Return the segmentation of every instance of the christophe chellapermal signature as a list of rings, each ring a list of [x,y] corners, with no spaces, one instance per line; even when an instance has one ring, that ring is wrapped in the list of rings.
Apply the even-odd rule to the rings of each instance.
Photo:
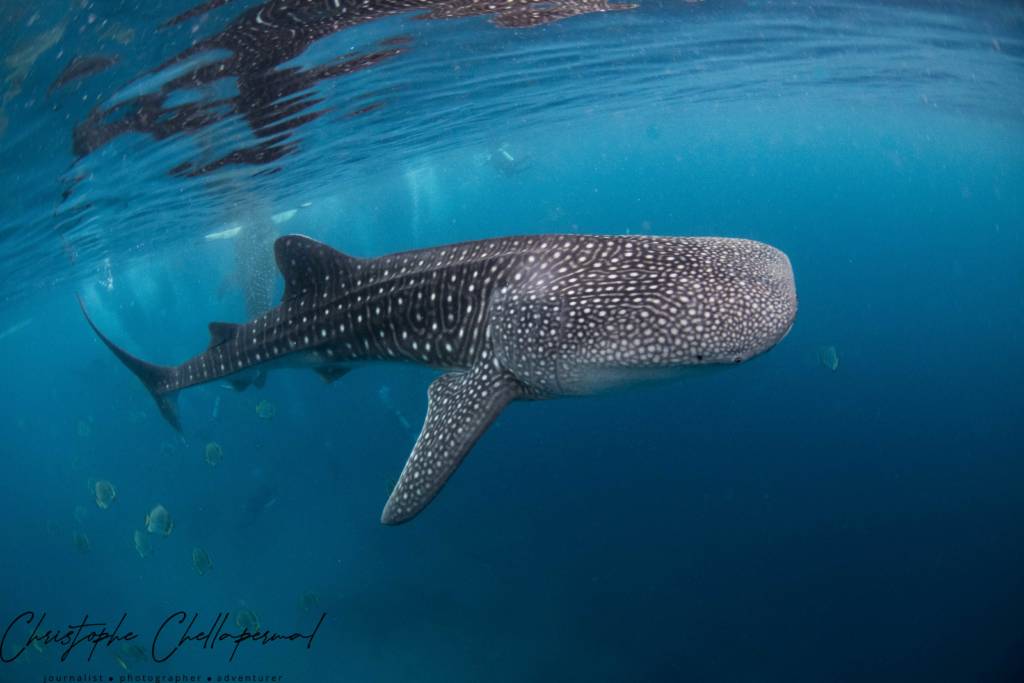
[[[53,644],[64,648],[59,659],[65,662],[73,650],[82,646],[90,652],[85,660],[90,661],[100,645],[111,646],[119,642],[132,642],[142,637],[124,627],[128,615],[123,613],[112,630],[108,630],[108,622],[91,621],[87,613],[79,623],[57,628],[44,628],[46,613],[41,613],[37,620],[35,612],[24,611],[9,622],[0,639],[0,661],[7,663],[15,661],[28,647]],[[237,633],[226,630],[230,612],[219,612],[205,629],[197,613],[178,611],[166,617],[155,631],[150,643],[150,655],[155,663],[165,662],[188,644],[199,644],[203,650],[212,649],[219,643],[226,641],[233,644],[228,661],[233,661],[242,643],[251,642],[266,646],[274,642],[305,641],[307,650],[312,647],[313,641],[326,617],[326,613],[322,613],[314,628],[308,633],[295,632],[286,634],[265,630],[250,631],[244,627]],[[19,638],[11,632],[19,622],[32,629],[26,638]]]
[[[27,611],[21,613],[9,623],[0,642],[0,661],[7,663],[15,661],[29,646],[54,644],[64,647],[60,660],[65,661],[73,650],[84,644],[91,644],[87,661],[91,660],[96,648],[105,643],[109,646],[121,641],[129,642],[137,639],[138,635],[130,631],[119,633],[128,615],[123,614],[112,631],[107,631],[107,622],[90,622],[88,613],[78,625],[70,625],[62,629],[51,629],[41,632],[46,618],[45,611],[36,621],[34,612]],[[28,626],[35,624],[29,636],[19,644],[7,642],[15,640],[12,636],[12,630],[18,622],[23,622]]]

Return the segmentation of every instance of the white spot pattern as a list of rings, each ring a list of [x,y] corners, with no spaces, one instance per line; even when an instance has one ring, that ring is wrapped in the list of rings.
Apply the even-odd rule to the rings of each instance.
[[[740,362],[771,348],[791,327],[797,305],[792,273],[787,256],[766,244],[738,239],[542,235],[477,241],[396,254],[370,260],[352,258],[303,236],[280,238],[274,248],[285,282],[285,297],[279,307],[244,325],[214,324],[210,349],[176,367],[136,370],[158,397],[295,353],[325,368],[344,368],[357,361],[402,359],[466,373],[446,374],[431,385],[427,423],[384,513],[384,521],[395,522],[410,518],[434,496],[485,427],[510,399],[585,393],[679,366]]]

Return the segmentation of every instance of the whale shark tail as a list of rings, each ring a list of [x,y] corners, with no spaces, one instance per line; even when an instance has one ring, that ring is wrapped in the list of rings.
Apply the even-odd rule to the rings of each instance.
[[[135,357],[114,343],[101,332],[90,317],[81,296],[76,296],[86,321],[98,337],[115,355],[119,360],[139,378],[153,397],[162,415],[177,432],[182,432],[177,406],[177,390],[165,391],[159,387],[169,385],[173,376],[173,368],[152,364]]]

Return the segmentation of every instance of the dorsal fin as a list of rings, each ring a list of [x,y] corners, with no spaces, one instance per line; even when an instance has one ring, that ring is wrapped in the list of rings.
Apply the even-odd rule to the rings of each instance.
[[[231,340],[236,336],[237,332],[241,325],[232,323],[220,322],[211,322],[208,327],[211,336],[210,343],[208,348],[213,348]]]
[[[339,279],[347,281],[352,273],[360,267],[358,259],[347,255],[313,239],[300,235],[293,234],[280,237],[275,241],[274,248],[277,265],[285,281],[283,301],[291,300],[309,293],[317,293],[336,287]]]

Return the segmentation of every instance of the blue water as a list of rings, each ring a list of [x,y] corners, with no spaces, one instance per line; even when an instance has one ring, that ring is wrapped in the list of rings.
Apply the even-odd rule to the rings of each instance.
[[[26,609],[47,613],[47,627],[122,617],[147,650],[162,620],[176,611],[198,612],[204,627],[220,612],[253,611],[264,628],[307,632],[327,613],[310,649],[297,642],[203,649],[192,643],[164,663],[124,656],[120,646],[78,647],[62,663],[58,644],[0,665],[0,681],[37,681],[48,675],[124,675],[115,653],[138,675],[278,675],[289,681],[1024,681],[1024,369],[1024,6],[1018,2],[718,2],[706,0],[575,16],[534,28],[495,27],[490,15],[422,21],[415,9],[328,34],[276,69],[312,68],[392,44],[402,51],[364,70],[319,81],[300,91],[318,117],[292,129],[287,154],[266,163],[226,164],[194,178],[171,170],[210,162],[265,139],[237,112],[209,126],[166,135],[129,131],[82,155],[74,153],[74,130],[92,111],[155,92],[172,77],[156,68],[260,3],[232,3],[163,31],[156,26],[190,7],[181,2],[0,5],[0,184],[0,368],[3,445],[0,630]],[[165,424],[143,387],[89,331],[74,299],[80,292],[104,332],[147,361],[176,363],[206,347],[206,322],[247,317],[241,239],[207,240],[210,233],[258,224],[276,233],[303,232],[360,257],[472,238],[533,232],[729,235],[764,240],[788,253],[801,303],[794,330],[769,354],[718,373],[595,397],[513,404],[497,419],[436,500],[409,525],[382,527],[379,514],[419,431],[433,370],[408,366],[364,367],[329,386],[309,371],[272,372],[265,387],[238,393],[215,382],[181,394],[183,437]],[[175,528],[141,559],[131,538],[158,502],[170,511]],[[47,91],[73,54],[118,54],[111,68]],[[174,102],[208,102],[235,92],[230,78],[173,92]],[[102,478],[114,483],[118,497],[106,511],[96,505],[91,485]],[[214,568],[202,576],[191,566],[194,546],[207,550]],[[224,461],[210,467],[202,455],[211,440],[223,445]],[[271,420],[257,415],[261,400],[277,408]],[[830,346],[839,360],[834,369],[821,360]],[[89,551],[76,548],[75,533],[88,535]]]

